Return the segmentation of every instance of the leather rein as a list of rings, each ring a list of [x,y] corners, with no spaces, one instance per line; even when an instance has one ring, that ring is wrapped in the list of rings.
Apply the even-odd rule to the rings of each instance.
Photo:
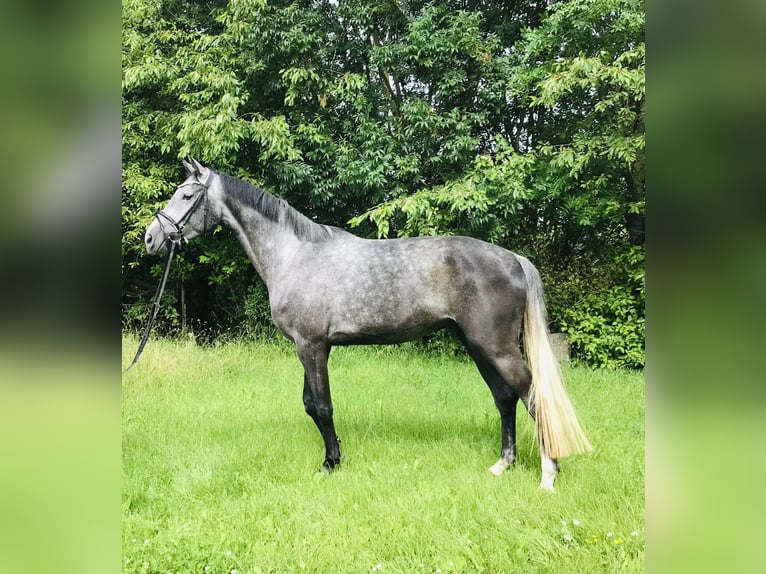
[[[176,247],[183,241],[189,242],[183,235],[183,228],[200,203],[204,198],[205,204],[205,209],[203,227],[203,234],[207,229],[207,193],[213,173],[211,169],[205,182],[195,182],[183,184],[178,188],[193,185],[201,185],[204,190],[181,218],[177,221],[163,210],[158,211],[155,217],[160,223],[161,228],[164,219],[175,229],[166,235],[163,243],[169,240],[170,244],[168,255],[161,279],[152,301],[151,306],[142,334],[138,349],[131,363],[123,370],[124,374],[136,364],[148,340],[153,324],[160,307],[160,303],[165,287]]]

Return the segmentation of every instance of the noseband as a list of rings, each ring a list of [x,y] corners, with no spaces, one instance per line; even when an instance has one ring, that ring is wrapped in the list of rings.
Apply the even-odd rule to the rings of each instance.
[[[202,186],[204,190],[179,220],[177,221],[162,209],[155,215],[162,229],[162,220],[164,219],[172,226],[174,230],[166,234],[166,238],[163,242],[169,240],[175,245],[179,244],[181,240],[188,241],[183,235],[184,226],[195,211],[200,202],[204,197],[205,203],[205,209],[202,233],[207,232],[207,193],[211,179],[213,175],[213,171],[209,170],[208,176],[204,182],[194,182],[181,185],[180,187],[191,185],[198,185]]]

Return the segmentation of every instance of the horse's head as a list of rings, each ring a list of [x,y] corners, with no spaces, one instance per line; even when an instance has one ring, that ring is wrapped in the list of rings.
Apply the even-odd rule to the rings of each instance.
[[[181,160],[188,173],[188,177],[178,187],[164,209],[159,211],[147,229],[145,236],[145,245],[150,254],[167,251],[171,242],[189,241],[216,225],[221,216],[216,217],[210,205],[209,190],[215,178],[215,172],[203,166],[193,158]]]

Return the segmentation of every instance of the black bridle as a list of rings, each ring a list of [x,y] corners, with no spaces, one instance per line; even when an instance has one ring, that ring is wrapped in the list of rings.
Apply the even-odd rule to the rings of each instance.
[[[205,181],[183,184],[178,188],[191,185],[202,185],[203,190],[182,217],[177,221],[163,210],[158,211],[156,215],[162,229],[163,218],[175,229],[166,235],[163,244],[169,240],[170,244],[168,256],[161,280],[151,304],[151,308],[145,325],[142,334],[139,346],[135,356],[123,373],[127,372],[137,361],[147,343],[154,320],[160,308],[160,304],[176,247],[183,241],[188,241],[183,235],[183,230],[186,224],[200,203],[204,198],[205,208],[203,226],[203,234],[207,229],[207,214],[208,208],[207,193],[213,173],[211,169]]]
[[[187,210],[179,220],[177,221],[163,210],[158,211],[155,217],[159,222],[162,229],[164,220],[172,226],[174,230],[169,233],[167,233],[163,242],[170,240],[171,244],[179,244],[182,240],[185,242],[189,241],[183,236],[183,230],[185,225],[196,210],[200,202],[204,199],[205,207],[203,226],[202,234],[207,231],[207,214],[208,208],[207,193],[211,179],[213,175],[213,171],[209,170],[208,175],[204,182],[192,182],[180,185],[178,189],[187,186],[197,185],[203,187],[203,192],[198,195],[194,202]]]

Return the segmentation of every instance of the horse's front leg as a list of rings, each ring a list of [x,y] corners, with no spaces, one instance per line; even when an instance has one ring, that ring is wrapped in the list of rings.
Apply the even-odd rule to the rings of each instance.
[[[296,348],[305,372],[304,379],[303,400],[306,411],[318,428],[324,441],[326,453],[322,469],[327,471],[331,470],[340,463],[341,455],[333,421],[333,409],[330,391],[327,365],[330,347],[326,343],[306,342],[296,342]]]

